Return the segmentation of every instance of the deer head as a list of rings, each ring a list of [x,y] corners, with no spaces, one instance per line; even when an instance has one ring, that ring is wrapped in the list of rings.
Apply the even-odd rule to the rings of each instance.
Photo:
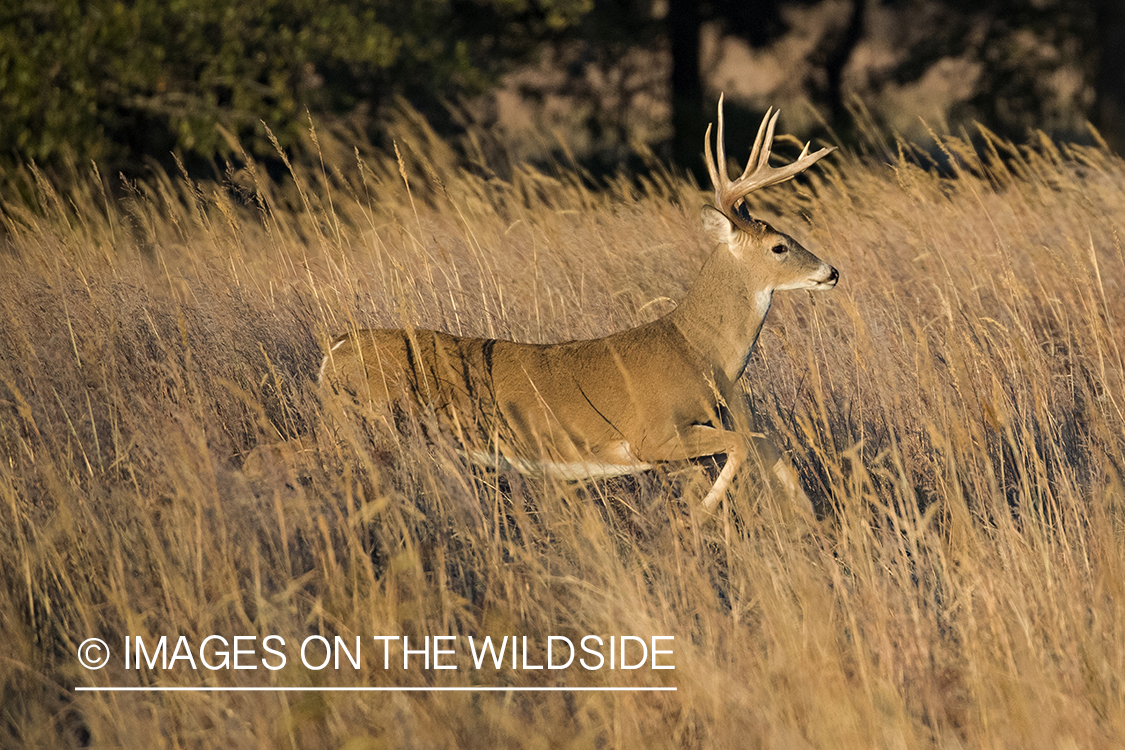
[[[793,178],[836,149],[825,147],[810,155],[807,143],[796,162],[777,168],[769,166],[772,143],[779,111],[768,110],[759,128],[746,166],[741,176],[734,180],[728,177],[724,138],[723,97],[719,97],[716,143],[717,158],[712,154],[710,124],[706,132],[705,151],[708,170],[715,192],[715,208],[706,205],[701,213],[704,230],[713,243],[726,245],[755,286],[765,292],[792,289],[830,289],[838,282],[838,271],[818,258],[789,236],[776,230],[767,223],[750,216],[744,200],[749,193]]]

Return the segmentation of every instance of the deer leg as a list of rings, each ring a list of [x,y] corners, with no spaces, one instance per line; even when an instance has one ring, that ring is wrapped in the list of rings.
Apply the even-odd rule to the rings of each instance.
[[[754,458],[764,477],[802,512],[812,512],[813,506],[801,486],[796,472],[777,447],[773,440],[764,434],[752,432],[743,433],[704,425],[693,425],[671,440],[645,453],[643,460],[651,462],[683,460],[726,453],[727,460],[701,504],[707,512],[713,512],[728,490],[739,467],[749,458]]]
[[[649,462],[682,460],[726,453],[727,459],[715,482],[703,500],[701,505],[707,511],[712,513],[726,493],[739,467],[747,457],[748,453],[746,436],[734,431],[716,428],[706,425],[692,425],[677,436],[645,454],[644,460]]]
[[[712,513],[726,493],[738,468],[745,458],[745,450],[727,450],[727,459],[714,484],[702,501],[703,509]]]
[[[776,487],[801,511],[813,512],[813,504],[802,488],[795,470],[770,437],[760,433],[751,433],[752,449],[758,460],[764,475],[771,475]]]

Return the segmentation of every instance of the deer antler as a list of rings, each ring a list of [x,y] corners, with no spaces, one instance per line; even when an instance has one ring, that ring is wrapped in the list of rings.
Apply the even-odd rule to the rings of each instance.
[[[721,93],[718,104],[717,159],[713,157],[711,145],[711,124],[706,131],[705,152],[708,171],[715,190],[716,205],[729,219],[746,228],[748,216],[735,211],[736,205],[752,191],[786,181],[803,172],[820,159],[834,151],[837,147],[825,147],[812,154],[808,153],[810,143],[806,144],[797,160],[787,166],[776,168],[768,166],[776,123],[780,112],[769,108],[758,130],[746,168],[737,180],[731,181],[728,175],[724,142],[723,95]]]

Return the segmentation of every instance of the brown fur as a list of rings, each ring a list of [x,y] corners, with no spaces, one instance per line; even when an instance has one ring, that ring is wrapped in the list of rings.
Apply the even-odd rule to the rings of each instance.
[[[471,460],[483,464],[500,462],[525,472],[540,472],[570,479],[604,477],[646,469],[655,463],[726,453],[728,462],[703,503],[710,510],[724,494],[738,464],[755,451],[791,494],[801,494],[792,472],[769,441],[749,431],[749,421],[735,387],[761,329],[774,289],[829,288],[836,283],[837,273],[789,237],[760,222],[760,231],[744,231],[715,209],[703,209],[704,230],[717,246],[682,305],[657,321],[598,339],[544,345],[463,337],[427,330],[358,330],[335,341],[322,366],[322,382],[380,410],[417,413],[431,410],[441,427],[455,433]]]

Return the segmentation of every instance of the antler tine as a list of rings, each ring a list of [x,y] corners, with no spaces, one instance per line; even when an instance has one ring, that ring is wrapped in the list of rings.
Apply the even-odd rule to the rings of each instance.
[[[723,111],[724,96],[721,92],[718,107],[718,122],[716,140],[717,159],[714,161],[718,171],[717,176],[712,172],[712,181],[717,190],[720,185],[730,184],[727,168],[725,149],[725,135]],[[708,160],[710,169],[710,124],[707,133]]]
[[[755,153],[759,145],[755,142],[755,149],[745,170],[738,180],[730,186],[732,190],[737,190],[744,196],[750,192],[786,181],[803,172],[820,159],[836,150],[836,147],[825,147],[810,155],[808,151],[810,144],[806,144],[797,160],[786,166],[775,168],[768,166],[776,124],[780,111],[774,111],[771,116],[768,111],[759,129],[759,136],[766,130],[760,154]],[[756,163],[754,157],[758,156]]]
[[[707,167],[715,192],[716,206],[729,217],[735,216],[733,208],[741,196],[733,195],[729,189],[734,183],[730,180],[727,169],[725,149],[725,125],[723,112],[724,94],[720,93],[718,105],[718,124],[715,143],[717,153],[713,154],[711,146],[711,125],[709,124],[705,137],[705,152]]]
[[[705,161],[712,184],[717,190],[722,183],[718,174],[712,150],[711,141],[712,124],[709,123],[705,135]]]
[[[818,160],[834,151],[836,147],[825,147],[811,154],[807,153],[811,144],[806,144],[796,161],[783,167],[771,168],[769,162],[776,125],[780,112],[770,107],[760,125],[745,169],[737,180],[730,181],[727,171],[724,138],[723,96],[720,95],[718,109],[718,125],[716,139],[716,150],[713,155],[711,144],[711,125],[706,131],[705,152],[708,171],[715,190],[716,205],[729,218],[737,223],[746,222],[733,208],[752,191],[789,180],[807,169]]]
[[[770,106],[760,125],[746,166],[739,180],[745,179],[752,170],[757,168],[764,164],[768,164],[777,119],[780,115],[780,110],[775,110]],[[763,152],[763,142],[765,147]]]

